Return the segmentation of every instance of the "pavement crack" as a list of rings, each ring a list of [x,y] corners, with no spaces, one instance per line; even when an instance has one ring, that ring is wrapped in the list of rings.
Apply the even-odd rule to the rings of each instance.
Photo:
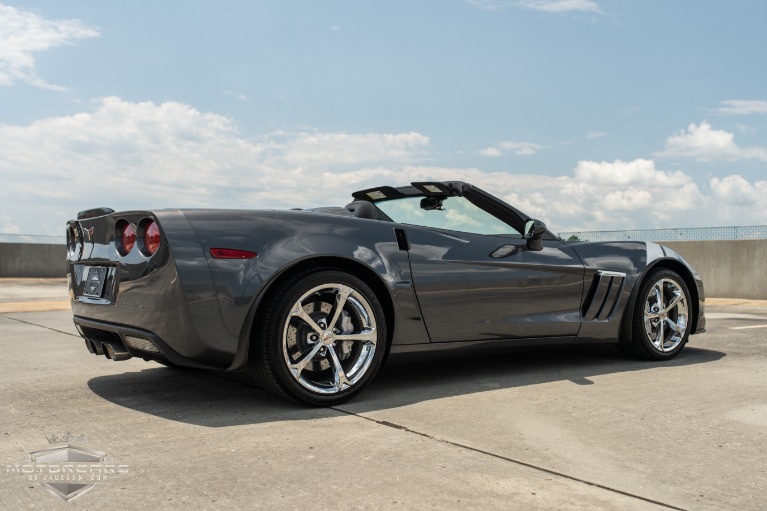
[[[31,322],[8,316],[5,314],[0,314],[0,316],[6,319],[33,326],[39,327],[45,329],[55,332],[75,337],[81,337],[77,334],[73,334],[73,333],[46,326]]]
[[[431,440],[502,460],[552,475],[587,485],[631,498],[639,500],[669,509],[679,511],[687,511],[686,509],[678,507],[649,498],[564,473],[527,462],[474,447],[458,442],[433,436],[410,428],[406,426],[383,420],[378,420],[356,413],[331,406],[332,409],[345,414],[353,416],[387,427],[420,436]]]

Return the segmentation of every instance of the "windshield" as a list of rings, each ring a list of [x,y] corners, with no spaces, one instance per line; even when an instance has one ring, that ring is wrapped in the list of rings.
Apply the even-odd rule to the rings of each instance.
[[[412,197],[379,202],[374,204],[395,222],[427,227],[489,235],[500,235],[521,237],[520,233],[509,225],[476,206],[462,197],[448,197],[441,200],[441,206],[436,198]],[[426,210],[422,205],[422,201],[426,202]]]

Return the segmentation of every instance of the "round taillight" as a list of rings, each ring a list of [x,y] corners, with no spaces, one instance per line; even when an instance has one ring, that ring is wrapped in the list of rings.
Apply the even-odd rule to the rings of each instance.
[[[160,246],[161,242],[161,237],[159,228],[155,221],[150,220],[144,225],[143,246],[145,255],[150,256],[156,253]]]
[[[118,252],[123,256],[127,256],[133,248],[136,242],[136,230],[132,223],[122,220],[117,225],[117,237],[118,241],[117,246]]]

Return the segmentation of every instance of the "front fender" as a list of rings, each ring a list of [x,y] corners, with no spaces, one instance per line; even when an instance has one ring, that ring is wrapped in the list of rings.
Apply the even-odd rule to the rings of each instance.
[[[703,284],[700,277],[688,263],[678,254],[669,248],[652,242],[634,241],[616,241],[614,242],[593,242],[575,243],[571,245],[584,263],[586,284],[597,278],[597,272],[601,270],[625,273],[625,279],[621,295],[612,318],[607,321],[584,321],[578,337],[584,340],[599,341],[618,338],[624,340],[630,339],[632,319],[639,287],[648,274],[658,268],[665,267],[673,270],[680,274],[690,290],[693,313],[692,333],[704,332],[705,325]]]

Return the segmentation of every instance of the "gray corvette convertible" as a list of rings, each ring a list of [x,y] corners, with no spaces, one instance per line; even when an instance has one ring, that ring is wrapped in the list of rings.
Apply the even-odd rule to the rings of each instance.
[[[117,361],[137,357],[167,365],[246,373],[259,386],[309,405],[333,405],[355,397],[371,382],[389,353],[478,345],[614,343],[626,354],[652,360],[667,360],[680,353],[691,334],[705,331],[703,284],[696,272],[675,252],[657,244],[633,241],[564,243],[541,223],[479,188],[463,182],[418,182],[402,187],[384,186],[355,192],[348,206],[285,211],[174,209],[115,212],[107,207],[84,211],[67,224],[70,298],[75,322],[89,352]]]

